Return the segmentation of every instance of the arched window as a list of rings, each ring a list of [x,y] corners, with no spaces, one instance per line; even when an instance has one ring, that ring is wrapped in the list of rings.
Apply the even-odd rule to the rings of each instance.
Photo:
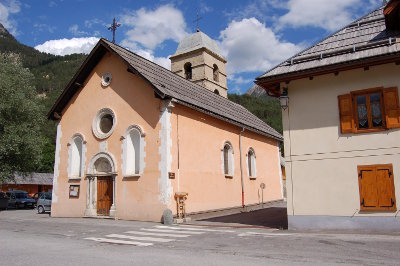
[[[128,128],[125,138],[123,150],[123,175],[126,176],[140,175],[142,172],[144,167],[143,144],[143,137],[144,135],[142,131],[139,126],[132,126]]]
[[[227,176],[233,176],[233,150],[232,145],[228,142],[227,141],[224,145],[223,150],[223,160],[224,174]]]
[[[188,62],[184,64],[185,78],[188,80],[192,79],[192,64],[189,62]]]
[[[248,172],[248,176],[251,178],[255,178],[256,176],[256,159],[254,150],[251,148],[250,148],[247,154],[247,160]]]
[[[215,63],[213,66],[213,80],[217,82],[219,82],[219,70],[217,65]]]
[[[83,176],[84,165],[83,164],[84,156],[83,151],[84,153],[84,143],[83,138],[81,135],[77,134],[78,135],[73,136],[69,144],[69,175],[68,173],[69,178],[79,178]]]
[[[216,89],[214,91],[215,94],[220,95],[219,91]]]

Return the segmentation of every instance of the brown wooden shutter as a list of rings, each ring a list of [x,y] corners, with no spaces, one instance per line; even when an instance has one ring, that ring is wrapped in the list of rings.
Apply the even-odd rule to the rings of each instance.
[[[360,202],[361,210],[366,210],[373,209],[377,208],[379,203],[378,198],[378,191],[376,185],[376,171],[374,167],[360,167],[362,166],[358,167],[359,175],[359,182],[360,198]]]
[[[360,210],[365,211],[396,211],[396,205],[395,192],[393,172],[393,168],[391,164],[387,164],[385,165],[378,165],[362,166],[358,166],[359,178],[360,203],[361,207]]]
[[[351,133],[355,131],[354,127],[354,123],[353,108],[351,94],[345,94],[347,95],[342,95],[338,96],[339,108],[340,124],[341,128],[341,132],[342,134]]]
[[[383,92],[384,96],[384,105],[386,118],[386,122],[387,128],[400,128],[400,113],[399,102],[398,91],[397,87],[392,87],[394,88],[385,88]]]
[[[377,167],[376,172],[377,176],[376,180],[377,180],[378,195],[379,197],[378,202],[379,200],[379,208],[382,209],[392,210],[396,210],[396,203],[394,191],[394,184],[392,168],[391,166],[384,166],[382,167]]]

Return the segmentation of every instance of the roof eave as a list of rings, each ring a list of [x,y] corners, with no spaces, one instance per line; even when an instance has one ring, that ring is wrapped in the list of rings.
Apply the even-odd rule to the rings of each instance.
[[[68,95],[75,88],[79,87],[79,85],[84,85],[82,84],[78,84],[77,80],[78,80],[84,69],[85,69],[89,66],[95,65],[96,62],[92,62],[102,58],[101,51],[99,51],[99,50],[103,43],[102,39],[99,40],[99,41],[77,71],[56,101],[53,105],[50,110],[47,114],[47,118],[50,120],[59,120],[59,117],[55,117],[61,114],[62,109],[64,108],[66,104],[61,108],[59,108],[62,103]],[[76,94],[73,91],[72,95]],[[96,58],[96,56],[98,56],[101,58]],[[66,101],[69,102],[70,98]],[[90,64],[90,63],[94,63],[95,64]]]
[[[172,55],[168,58],[171,60],[171,59],[175,59],[181,57],[182,57],[188,54],[200,51],[205,51],[212,55],[216,57],[224,63],[227,63],[227,60],[225,58],[209,49],[206,47],[199,47],[199,48],[192,50],[187,51],[180,53]]]
[[[282,82],[287,82],[308,77],[313,76],[313,77],[337,72],[349,70],[365,67],[367,67],[396,62],[400,62],[400,52],[394,53],[378,56],[349,61],[341,63],[335,64],[298,71],[280,74],[267,77],[258,77],[254,82],[265,89],[275,86]]]
[[[61,116],[62,111],[68,103],[78,89],[83,86],[83,82],[101,59],[104,55],[106,51],[101,51],[101,48],[105,48],[109,52],[115,55],[119,58],[125,63],[127,67],[127,71],[134,74],[139,76],[145,80],[154,90],[157,95],[161,98],[165,98],[167,96],[149,81],[138,71],[134,68],[125,60],[112,49],[111,49],[107,43],[104,39],[100,39],[99,41],[85,60],[56,101],[50,110],[47,114],[47,118],[50,120],[59,120]],[[80,79],[81,83],[78,82],[79,77]],[[86,69],[85,73],[82,72]]]

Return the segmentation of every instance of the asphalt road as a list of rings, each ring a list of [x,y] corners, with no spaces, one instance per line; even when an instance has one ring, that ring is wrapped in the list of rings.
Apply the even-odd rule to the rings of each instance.
[[[241,225],[208,221],[196,222],[192,225],[165,227],[159,223],[81,218],[52,218],[47,215],[36,214],[34,210],[11,210],[0,212],[0,265],[164,265],[317,265],[333,265],[337,264],[356,265],[400,265],[400,235],[374,235],[368,234],[291,232],[291,231]]]

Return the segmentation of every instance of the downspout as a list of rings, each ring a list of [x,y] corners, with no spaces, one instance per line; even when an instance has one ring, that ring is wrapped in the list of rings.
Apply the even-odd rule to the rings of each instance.
[[[245,207],[244,200],[244,186],[243,173],[242,156],[242,142],[241,140],[242,134],[245,130],[245,128],[242,128],[242,130],[239,135],[239,139],[240,159],[240,164],[241,176],[241,180],[242,196],[242,207]]]

